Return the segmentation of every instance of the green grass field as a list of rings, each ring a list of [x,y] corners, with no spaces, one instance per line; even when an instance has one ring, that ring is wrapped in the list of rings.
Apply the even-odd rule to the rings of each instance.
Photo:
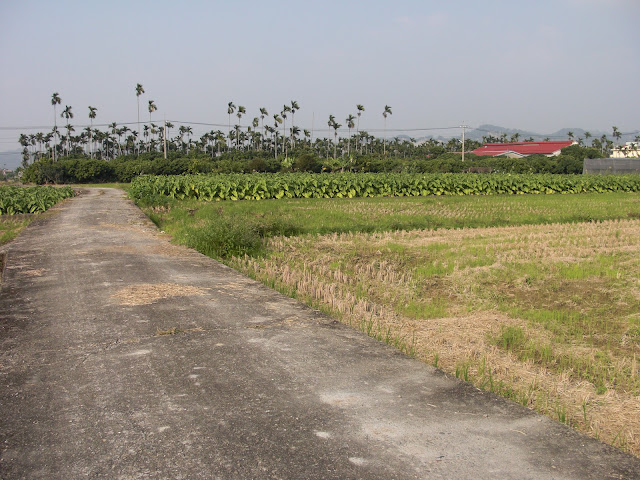
[[[213,203],[190,200],[180,201],[166,197],[156,197],[141,204],[147,214],[161,229],[171,233],[180,242],[218,258],[245,254],[256,255],[263,251],[265,237],[352,232],[381,232],[399,230],[475,228],[536,224],[569,223],[597,220],[640,218],[640,195],[628,193],[610,193],[606,194],[503,196],[425,197],[330,199],[290,199],[251,201],[230,201]]]

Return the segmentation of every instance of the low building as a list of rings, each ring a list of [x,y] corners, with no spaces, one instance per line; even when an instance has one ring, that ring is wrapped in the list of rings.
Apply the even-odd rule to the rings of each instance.
[[[509,158],[521,158],[533,155],[544,155],[548,157],[558,156],[563,148],[576,144],[578,142],[569,140],[567,141],[551,141],[529,142],[493,143],[488,143],[479,148],[472,151],[471,153],[481,156],[490,156],[494,157],[503,156]]]
[[[640,143],[636,142],[626,142],[625,145],[620,146],[613,148],[611,158],[640,158]]]

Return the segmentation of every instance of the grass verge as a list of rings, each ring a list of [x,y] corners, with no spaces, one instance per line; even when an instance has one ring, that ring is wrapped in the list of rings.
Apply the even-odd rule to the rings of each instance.
[[[24,214],[20,215],[4,215],[0,216],[0,246],[6,244],[12,240],[35,218],[35,214]]]

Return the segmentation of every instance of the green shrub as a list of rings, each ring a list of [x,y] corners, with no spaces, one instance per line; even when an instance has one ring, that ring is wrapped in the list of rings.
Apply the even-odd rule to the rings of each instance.
[[[322,170],[322,165],[317,156],[312,153],[306,153],[301,155],[296,158],[293,164],[293,170],[300,172],[309,172],[318,173]]]
[[[275,235],[285,235],[290,236],[299,232],[295,227],[279,219],[270,220],[259,219],[249,222],[239,222],[234,218],[221,215],[213,221],[200,228],[190,231],[185,237],[186,245],[212,257],[225,259],[234,256],[257,256],[263,251],[263,239]]]

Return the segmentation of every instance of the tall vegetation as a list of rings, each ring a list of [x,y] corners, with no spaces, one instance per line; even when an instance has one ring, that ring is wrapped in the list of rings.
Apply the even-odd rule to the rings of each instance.
[[[530,175],[495,174],[491,175],[459,174],[357,174],[350,173],[326,175],[316,175],[305,173],[285,174],[253,174],[249,175],[235,174],[164,176],[147,176],[135,177],[128,193],[135,199],[159,196],[166,196],[180,200],[189,199],[210,201],[231,200],[256,200],[290,198],[336,198],[381,197],[450,196],[479,195],[564,194],[572,193],[640,192],[640,175],[614,176]]]

